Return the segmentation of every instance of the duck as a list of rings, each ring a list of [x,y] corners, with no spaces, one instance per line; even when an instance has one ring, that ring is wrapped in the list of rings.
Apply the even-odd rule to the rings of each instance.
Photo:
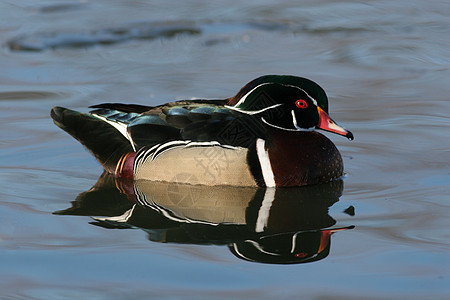
[[[154,106],[118,103],[106,103],[90,106],[90,111],[85,113],[58,106],[53,107],[50,114],[55,124],[76,139],[90,151],[106,171],[121,179],[217,186],[290,187],[318,184],[335,180],[344,176],[342,157],[335,145],[318,130],[334,133],[353,140],[353,134],[333,121],[328,112],[328,98],[324,90],[315,82],[306,78],[289,75],[264,75],[251,81],[241,88],[235,96],[223,99],[203,99],[181,100]]]

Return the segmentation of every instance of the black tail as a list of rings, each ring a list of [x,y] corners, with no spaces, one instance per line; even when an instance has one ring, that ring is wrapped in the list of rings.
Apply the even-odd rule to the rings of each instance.
[[[55,124],[75,138],[91,152],[107,171],[113,174],[117,164],[121,157],[125,154],[133,151],[131,144],[117,129],[105,122],[89,114],[83,113],[60,107],[54,107],[51,111],[51,116]]]

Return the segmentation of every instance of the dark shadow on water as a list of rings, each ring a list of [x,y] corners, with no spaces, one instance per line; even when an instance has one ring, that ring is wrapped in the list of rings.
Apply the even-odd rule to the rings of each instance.
[[[76,31],[70,32],[54,32],[38,33],[31,35],[26,35],[14,38],[8,42],[8,47],[13,51],[42,51],[50,49],[69,48],[84,48],[99,45],[110,45],[132,40],[152,40],[158,38],[170,38],[181,34],[188,35],[193,35],[200,34],[201,30],[191,24],[167,24],[137,23],[122,26],[122,27],[93,30],[89,32]]]
[[[364,28],[345,28],[341,27],[311,28],[302,24],[289,24],[277,21],[267,22],[243,22],[239,23],[227,22],[196,22],[179,20],[181,21],[165,22],[137,21],[132,23],[122,24],[112,28],[100,28],[89,30],[81,30],[75,27],[73,30],[63,31],[57,28],[53,30],[44,32],[35,32],[14,37],[6,43],[6,47],[13,51],[33,51],[37,52],[49,50],[69,48],[75,49],[119,44],[129,41],[151,41],[157,39],[169,39],[180,35],[189,36],[201,36],[205,38],[202,45],[209,46],[232,42],[232,36],[240,36],[249,32],[278,32],[283,33],[287,32],[295,34],[301,33],[318,34],[338,33],[345,34],[362,31],[373,30]],[[43,14],[67,10],[79,9],[86,6],[56,5],[39,7],[38,12]]]
[[[72,203],[72,207],[54,213],[60,215],[70,215],[91,216],[95,220],[91,224],[111,229],[122,229],[139,228],[147,232],[149,240],[156,242],[207,245],[227,245],[232,253],[242,259],[255,262],[285,264],[305,263],[320,260],[329,255],[331,244],[331,235],[335,232],[353,228],[355,226],[337,227],[336,222],[328,213],[328,209],[339,200],[343,190],[342,180],[307,187],[276,189],[225,187],[215,187],[138,181],[134,182],[118,180],[105,172],[90,190],[82,193]]]

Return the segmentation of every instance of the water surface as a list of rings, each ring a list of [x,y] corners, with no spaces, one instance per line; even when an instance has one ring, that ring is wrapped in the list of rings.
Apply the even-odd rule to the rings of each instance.
[[[450,43],[448,38],[450,5],[443,1],[293,1],[219,2],[189,1],[173,4],[162,1],[51,1],[41,2],[20,0],[0,2],[0,179],[0,298],[100,298],[117,299],[143,297],[209,299],[235,298],[256,299],[264,298],[385,299],[444,299],[450,296],[449,214],[450,110]],[[230,97],[247,82],[261,75],[270,73],[304,76],[317,82],[329,93],[331,117],[354,133],[354,142],[331,134],[325,134],[339,147],[344,159],[346,175],[340,195],[312,209],[322,218],[314,218],[318,229],[356,227],[332,234],[329,255],[314,262],[284,265],[250,262],[234,255],[231,248],[238,233],[255,239],[255,223],[251,232],[241,230],[251,220],[242,215],[249,204],[258,207],[257,195],[232,203],[233,208],[205,214],[211,222],[224,220],[236,227],[226,227],[228,236],[208,231],[208,238],[194,242],[169,240],[161,244],[162,225],[131,224],[131,228],[120,229],[110,219],[105,226],[105,218],[117,217],[129,209],[127,199],[120,198],[110,207],[104,189],[95,203],[80,212],[73,209],[82,194],[95,185],[103,169],[77,142],[54,125],[49,116],[50,107],[57,105],[82,110],[93,104],[116,101],[154,105],[175,99]],[[201,219],[187,209],[177,212],[186,219]],[[312,208],[298,201],[298,216]],[[296,222],[291,231],[306,227]],[[348,209],[354,207],[354,216]]]

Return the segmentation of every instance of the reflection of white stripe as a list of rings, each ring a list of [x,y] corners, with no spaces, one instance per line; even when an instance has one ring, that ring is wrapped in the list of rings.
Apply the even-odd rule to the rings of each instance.
[[[100,221],[106,221],[122,223],[126,223],[132,216],[136,205],[132,205],[134,206],[121,215],[120,216],[102,217],[91,217],[95,220]]]
[[[128,125],[127,124],[116,121],[109,120],[106,118],[102,116],[96,114],[92,114],[92,115],[105,122],[109,124],[115,128],[130,142],[132,147],[135,152],[136,150],[132,138],[129,134],[127,130]]]
[[[255,241],[251,240],[244,241],[251,244],[262,253],[273,256],[280,256],[282,255],[274,252],[269,252],[263,249],[259,243]]]
[[[271,165],[268,152],[265,148],[265,140],[261,139],[257,139],[256,146],[257,154],[260,164],[262,173],[265,183],[266,187],[275,187],[275,183],[274,176]]]
[[[251,244],[262,253],[273,256],[282,256],[279,254],[275,253],[271,253],[264,250],[257,242],[250,240],[246,240],[243,242]],[[247,256],[243,253],[239,251],[239,247],[238,249],[236,242],[232,244],[233,249],[239,257],[246,259],[246,260],[255,262],[256,261],[254,258]]]
[[[297,239],[297,235],[301,233],[302,232],[298,232],[292,236],[292,240],[291,253],[294,253],[296,246]]]
[[[267,227],[268,221],[270,214],[270,209],[275,198],[275,188],[266,188],[265,194],[260,208],[258,212],[258,216],[256,221],[255,232],[263,232],[266,227]]]

